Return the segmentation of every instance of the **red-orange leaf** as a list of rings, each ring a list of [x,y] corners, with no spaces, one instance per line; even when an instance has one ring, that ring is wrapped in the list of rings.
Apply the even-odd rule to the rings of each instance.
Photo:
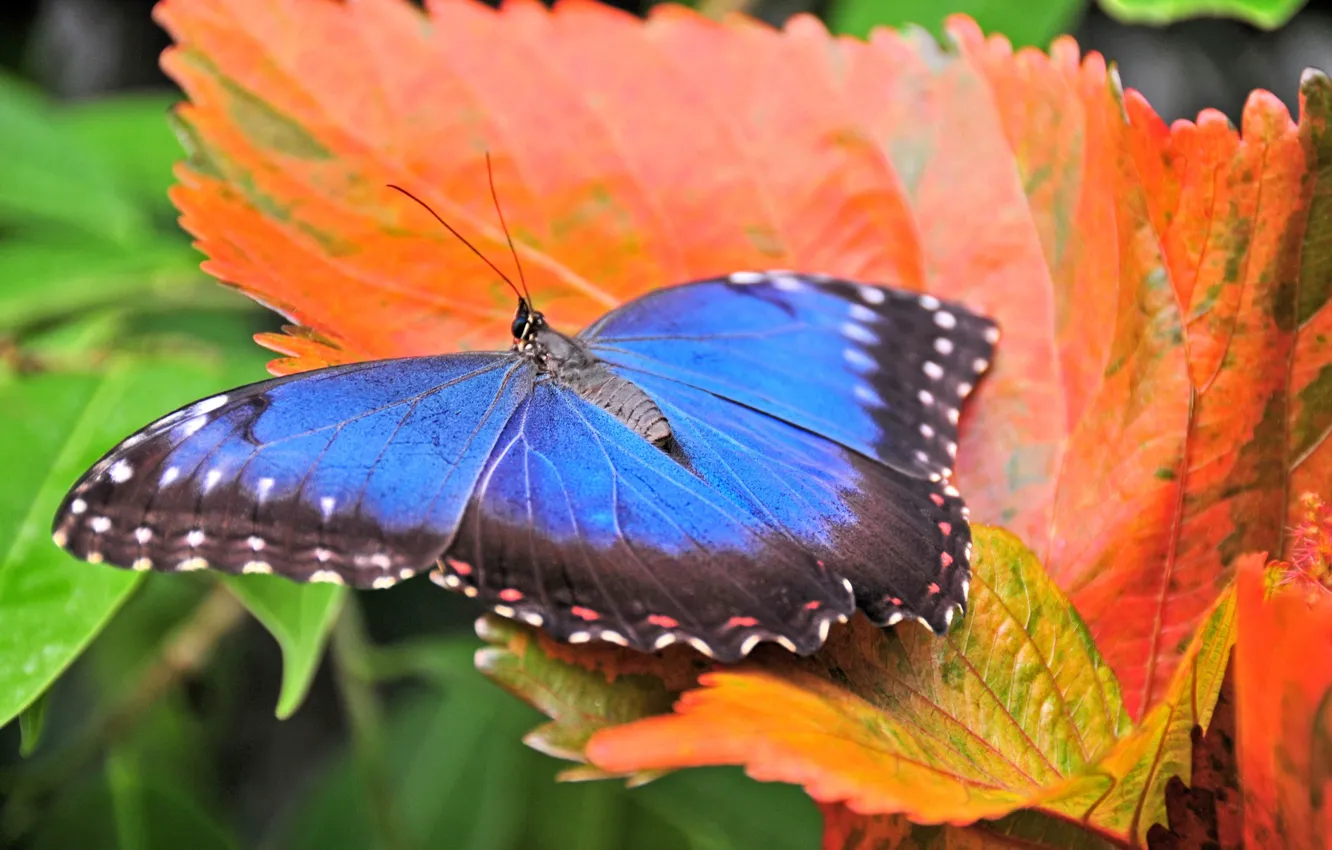
[[[1236,677],[1240,776],[1243,793],[1246,847],[1321,848],[1332,833],[1332,593],[1317,583],[1289,582],[1269,592],[1288,566],[1278,563],[1267,569],[1259,559],[1247,563],[1239,574],[1239,638],[1236,651]]]
[[[1107,837],[1141,843],[1153,823],[1165,821],[1164,788],[1172,776],[1190,779],[1190,733],[1195,724],[1207,727],[1234,637],[1234,594],[1223,594],[1190,645],[1163,701],[1131,732],[1116,687],[1074,613],[1028,552],[1009,535],[979,528],[972,613],[944,642],[919,631],[880,633],[859,620],[832,636],[826,652],[805,663],[779,657],[702,677],[703,689],[685,692],[672,714],[599,730],[585,750],[594,765],[613,773],[713,764],[743,764],[754,778],[801,783],[819,802],[841,802],[858,814],[903,813],[913,822],[964,824],[1030,807],[1082,824]]]
[[[510,262],[488,192],[483,155],[491,153],[500,198],[538,301],[561,327],[576,327],[644,289],[741,268],[781,266],[861,277],[962,298],[995,315],[1008,331],[993,372],[965,416],[958,475],[978,520],[1006,525],[1030,543],[1083,613],[1123,683],[1130,712],[1138,716],[1163,692],[1190,634],[1243,550],[1279,548],[1288,468],[1308,487],[1332,467],[1332,352],[1322,183],[1328,84],[1321,76],[1304,82],[1304,123],[1298,131],[1272,96],[1251,98],[1242,136],[1212,114],[1167,129],[1135,93],[1123,94],[1096,54],[1081,60],[1072,41],[1018,54],[961,18],[949,25],[957,49],[942,50],[929,39],[880,32],[870,44],[829,37],[812,18],[798,18],[782,33],[736,18],[723,25],[665,6],[645,22],[582,0],[548,11],[528,0],[496,12],[469,0],[429,3],[429,22],[402,0],[341,4],[318,0],[163,0],[157,15],[178,41],[163,63],[191,97],[179,115],[196,151],[174,195],[213,272],[300,323],[295,336],[260,340],[292,358],[274,365],[283,371],[363,358],[503,344],[513,297],[492,272],[387,182],[411,187],[500,264]]]

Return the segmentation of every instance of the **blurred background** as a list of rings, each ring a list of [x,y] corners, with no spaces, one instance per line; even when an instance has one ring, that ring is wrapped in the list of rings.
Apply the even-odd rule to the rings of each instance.
[[[753,783],[731,770],[693,771],[627,793],[618,783],[557,784],[551,780],[563,764],[524,747],[519,740],[540,718],[472,670],[474,606],[421,581],[362,596],[334,630],[331,652],[300,711],[286,721],[274,719],[283,661],[270,633],[234,605],[218,603],[206,578],[152,576],[45,699],[0,732],[0,846],[43,848],[451,848],[780,850],[818,847],[820,826],[815,806],[797,789]],[[42,386],[43,374],[95,371],[125,356],[198,361],[192,371],[168,373],[133,409],[117,410],[131,428],[201,394],[262,378],[267,355],[249,340],[253,332],[278,329],[278,319],[204,277],[165,195],[180,149],[165,120],[176,94],[156,63],[168,39],[150,20],[151,0],[10,0],[0,6],[0,445],[12,453],[41,436],[43,411],[60,397]],[[1061,31],[1119,64],[1124,84],[1140,89],[1167,121],[1216,106],[1236,121],[1249,90],[1268,88],[1295,110],[1298,80],[1304,67],[1332,68],[1332,2],[1309,3],[1284,25],[1268,30],[1238,20],[1198,19],[1158,27],[1125,23],[1080,0],[754,0],[702,0],[708,14],[743,9],[776,25],[798,11],[817,14],[839,31],[863,34],[873,24],[913,21],[937,32],[944,15],[961,9],[1020,44],[1043,45]],[[9,516],[27,511],[27,493],[0,496],[0,554],[11,549]],[[651,3],[622,0],[614,5],[639,14]]]

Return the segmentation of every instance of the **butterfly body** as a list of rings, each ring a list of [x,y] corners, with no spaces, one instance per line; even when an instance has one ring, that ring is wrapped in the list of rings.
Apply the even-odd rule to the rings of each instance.
[[[988,319],[934,298],[846,281],[784,273],[739,273],[653,292],[612,312],[576,336],[562,335],[522,301],[514,321],[515,346],[506,352],[448,354],[341,366],[264,382],[194,403],[146,427],[117,446],[76,483],[54,519],[55,540],[80,558],[138,569],[276,573],[295,579],[384,588],[439,563],[431,578],[570,642],[604,640],[650,651],[680,640],[722,660],[736,660],[767,639],[804,654],[818,648],[833,623],[860,609],[881,626],[912,616],[941,633],[966,601],[971,546],[966,510],[951,480],[960,405],[991,360],[998,331]]]

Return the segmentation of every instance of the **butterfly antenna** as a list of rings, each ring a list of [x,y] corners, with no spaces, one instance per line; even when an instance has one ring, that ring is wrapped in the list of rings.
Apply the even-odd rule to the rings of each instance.
[[[516,249],[504,218],[495,187],[493,169],[489,152],[485,153],[490,191],[492,200],[513,258],[528,305],[529,309],[534,310],[530,294]]]
[[[530,309],[530,299],[525,296],[504,272],[503,272],[460,233],[450,225],[427,204],[422,200],[406,189],[394,184],[387,184],[388,188],[394,189],[417,203],[427,211],[456,238],[491,268],[519,297],[527,302]]]

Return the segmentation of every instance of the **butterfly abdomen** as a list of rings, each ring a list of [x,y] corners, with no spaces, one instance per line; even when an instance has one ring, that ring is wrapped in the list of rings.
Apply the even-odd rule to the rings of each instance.
[[[580,342],[548,329],[544,329],[534,337],[537,361],[547,373],[584,399],[608,412],[636,434],[659,447],[664,447],[669,443],[672,433],[669,422],[657,404],[642,388],[615,373],[602,361],[591,355]]]

